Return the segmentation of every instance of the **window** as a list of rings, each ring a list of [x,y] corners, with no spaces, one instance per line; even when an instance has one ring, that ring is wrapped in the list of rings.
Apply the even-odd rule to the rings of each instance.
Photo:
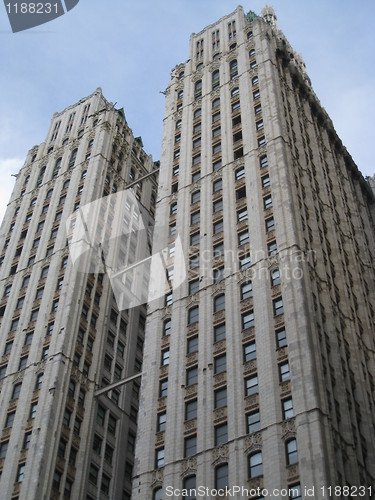
[[[247,431],[249,434],[260,431],[260,414],[259,410],[256,411],[251,413],[246,416],[247,424]]]
[[[286,333],[285,328],[282,328],[276,331],[276,340],[277,348],[279,349],[285,347],[287,344]]]
[[[251,298],[253,295],[252,281],[244,283],[241,286],[241,300],[245,300]]]
[[[230,62],[230,76],[231,80],[237,77],[238,75],[238,65],[237,60],[234,60]]]
[[[193,324],[199,321],[199,306],[194,306],[196,307],[191,308],[188,313],[188,325]],[[198,285],[199,288],[199,282],[197,279]]]
[[[174,157],[173,155],[174,160],[175,160],[179,159],[180,155],[180,149],[178,149],[174,151]]]
[[[194,95],[195,99],[197,100],[198,99],[202,96],[202,80],[198,80],[195,84]]]
[[[192,181],[193,183],[198,182],[201,176],[201,172],[199,171],[197,171],[192,174]],[[198,161],[199,164],[200,160],[200,155],[193,157],[193,163],[194,165],[194,161]]]
[[[220,74],[219,70],[215,70],[212,74],[212,88],[213,90],[219,86],[220,84]]]
[[[274,316],[279,316],[283,314],[284,314],[283,303],[283,301],[281,297],[274,300],[273,301],[273,306]]]
[[[223,200],[221,199],[216,201],[213,204],[213,212],[215,213],[221,211],[223,208]]]
[[[221,311],[225,309],[225,294],[221,294],[214,298],[214,312],[216,313]]]
[[[263,202],[264,210],[266,210],[272,207],[272,197],[273,196],[269,195],[264,198],[263,197]]]
[[[190,236],[190,245],[195,245],[199,244],[200,240],[200,233],[195,233]]]
[[[255,115],[258,115],[262,113],[262,108],[261,104],[259,104],[254,107],[254,111]]]
[[[240,222],[241,222],[248,219],[248,213],[247,208],[246,208],[239,210],[237,213],[237,221]]]
[[[161,356],[161,366],[164,366],[169,365],[170,355],[170,353],[169,349],[166,349],[162,351]]]
[[[257,143],[258,141],[258,147],[261,147],[266,144],[266,141],[264,136],[260,136],[262,137],[259,137]]]
[[[275,228],[274,218],[273,217],[266,219],[265,223],[266,231],[266,232],[270,232],[274,230]]]
[[[7,369],[7,365],[4,365],[0,367],[0,380],[3,380],[1,379],[5,378],[5,376]]]
[[[221,373],[226,371],[226,356],[225,354],[214,358],[214,373],[216,374]]]
[[[167,419],[166,412],[164,412],[157,415],[157,432],[159,432],[164,431],[166,427],[166,423]]]
[[[22,284],[22,288],[26,287],[29,284],[30,280],[30,275],[29,275],[25,277],[24,278]]]
[[[228,464],[221,464],[215,468],[215,488],[218,489],[225,489],[228,485]]]
[[[8,449],[9,441],[5,441],[0,444],[0,459],[2,459],[6,457],[7,449]]]
[[[116,430],[117,421],[115,417],[113,417],[110,413],[108,421],[108,426],[107,428],[109,433],[115,436]]]
[[[251,267],[251,259],[250,254],[246,254],[240,257],[239,266],[242,271]]]
[[[214,269],[214,273],[213,278],[215,283],[222,281],[224,278],[224,267],[219,267],[221,268]]]
[[[239,95],[239,87],[234,87],[236,88],[233,88],[231,92],[231,96],[232,98],[238,95]]]
[[[255,342],[251,342],[248,344],[244,345],[244,363],[249,362],[255,359],[256,359],[256,346]]]
[[[220,142],[218,143],[214,145],[213,144],[212,150],[212,154],[214,155],[220,152],[221,152],[221,144]]]
[[[246,198],[246,188],[245,186],[238,189],[236,191],[236,200],[240,200],[241,199]]]
[[[18,383],[14,385],[11,399],[14,400],[14,399],[18,399],[21,391],[22,385],[22,383]]]
[[[34,419],[36,416],[38,403],[36,402],[35,402],[31,404],[30,408],[29,419]]]
[[[268,255],[271,256],[277,254],[277,245],[276,241],[272,241],[274,242],[270,242],[267,246],[268,251]]]
[[[6,343],[4,351],[4,356],[10,353],[12,349],[13,343],[13,341],[9,341],[11,342]]]
[[[197,436],[192,436],[184,439],[184,456],[187,457],[195,455],[197,451]]]
[[[180,119],[179,118],[176,122],[176,129],[180,129],[182,125],[182,120]]]
[[[25,464],[21,464],[18,466],[16,482],[22,482],[24,478],[24,474],[26,465]]]
[[[168,388],[168,380],[166,379],[160,381],[159,393],[159,397],[162,398],[167,396]]]
[[[173,301],[173,293],[171,292],[167,294],[166,293],[165,300],[165,305],[168,306],[172,305]]]
[[[214,392],[214,405],[215,409],[221,408],[227,405],[227,388],[222,388],[224,389],[220,389]]]
[[[191,225],[192,225],[196,224],[200,222],[200,212],[198,211],[191,214],[191,222],[190,220]]]
[[[171,204],[170,209],[170,215],[173,215],[177,214],[177,202],[175,202]]]
[[[223,188],[223,180],[221,179],[217,179],[212,185],[212,191],[213,193],[217,193],[221,189]]]
[[[239,110],[240,108],[240,101],[237,101],[233,103],[231,107],[233,113],[234,112],[235,112]]]
[[[156,457],[155,464],[156,468],[160,468],[164,466],[164,448],[161,448],[156,450]]]
[[[89,481],[95,485],[96,485],[98,481],[99,469],[95,466],[92,464],[90,464],[89,473]]]
[[[195,367],[188,369],[186,372],[186,385],[189,386],[198,383],[198,368],[196,367]]]
[[[296,484],[289,487],[290,496],[289,497],[290,500],[302,500],[301,488],[300,484]]]
[[[262,184],[262,188],[265,188],[270,186],[270,178],[268,174],[264,176],[261,179]]]
[[[228,440],[228,427],[227,423],[215,427],[215,446],[222,445],[220,444],[225,444]]]
[[[283,418],[284,420],[295,417],[294,416],[294,414],[293,403],[292,398],[289,398],[282,401],[282,410]]]
[[[260,92],[259,90],[255,90],[253,93],[253,100],[256,100],[260,98]]]
[[[258,389],[258,379],[257,375],[255,375],[250,377],[245,380],[245,392],[246,396],[250,396],[259,392]]]
[[[194,336],[194,337],[189,338],[187,342],[187,352],[188,354],[193,353],[198,351],[198,336]]]
[[[19,367],[19,371],[20,371],[26,368],[28,359],[28,356],[25,356],[20,358]]]
[[[196,496],[192,493],[196,490],[196,476],[192,476],[185,478],[183,481],[183,489],[187,490],[187,495],[183,496],[183,500],[196,500]]]
[[[220,98],[215,98],[212,102],[212,109],[214,109],[220,106]]]
[[[280,382],[285,382],[289,380],[290,380],[290,375],[289,364],[290,363],[286,362],[279,365],[279,370]]]
[[[221,220],[219,221],[214,223],[213,226],[213,234],[218,234],[223,231],[224,226],[223,224],[223,220]]]
[[[157,488],[153,493],[153,500],[162,500],[163,496],[163,489],[161,488]]]
[[[212,123],[218,123],[216,122],[220,121],[221,116],[220,111],[218,112],[213,114],[212,117]]]
[[[195,119],[201,116],[201,108],[199,108],[195,110],[194,115],[194,119]]]
[[[238,234],[238,242],[239,246],[250,242],[249,235],[249,231],[247,230]]]
[[[102,444],[102,440],[96,433],[94,436],[92,448],[94,452],[100,455],[101,451]]]
[[[166,320],[165,320],[163,324],[163,335],[166,335],[164,336],[170,335],[171,331],[171,320],[170,318]]]
[[[286,442],[286,453],[287,465],[292,465],[298,463],[298,458],[297,443],[296,439],[291,439]]]
[[[215,326],[214,329],[214,341],[217,342],[223,340],[225,340],[226,336],[226,327],[224,322],[223,324]]]
[[[196,399],[185,403],[185,419],[186,421],[189,420],[196,418],[197,418],[197,401]]]
[[[222,161],[221,159],[213,163],[213,170],[214,172],[217,171],[222,168]]]
[[[77,155],[78,149],[74,149],[71,154],[70,159],[68,164],[68,168],[72,168],[74,166]]]
[[[221,242],[213,247],[213,258],[220,257],[224,254],[224,242]]]
[[[189,282],[189,295],[193,295],[199,291],[199,279],[196,279],[196,280]]]
[[[263,474],[262,453],[260,452],[255,452],[249,456],[249,479],[261,476]]]
[[[15,416],[15,411],[7,414],[7,416],[5,424],[5,428],[11,428],[13,425],[14,420]]]
[[[22,449],[24,450],[28,450],[30,447],[31,438],[32,434],[31,432],[26,432],[25,437],[24,435]]]
[[[25,299],[25,297],[20,297],[22,298],[19,298],[16,305],[16,309],[22,309]]]
[[[236,181],[240,180],[245,177],[245,168],[242,166],[237,169],[235,173],[235,177]]]
[[[201,145],[201,137],[196,138],[198,139],[193,140],[192,147],[193,150],[199,148]]]
[[[191,202],[192,204],[196,203],[200,201],[200,191],[194,191],[196,192],[192,193],[191,198]]]

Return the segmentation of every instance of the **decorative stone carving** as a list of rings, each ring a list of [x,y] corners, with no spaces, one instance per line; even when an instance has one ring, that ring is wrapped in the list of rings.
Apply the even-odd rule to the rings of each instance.
[[[245,448],[244,452],[245,454],[249,454],[251,452],[258,450],[260,450],[262,446],[262,434],[260,433],[255,433],[250,435],[245,438]]]
[[[282,424],[282,439],[284,439],[285,440],[296,436],[296,431],[295,418],[290,418],[292,419],[285,420]]]
[[[186,459],[181,463],[181,477],[183,478],[189,476],[187,475],[195,474],[197,470],[197,458],[195,457],[190,457]]]
[[[252,360],[248,362],[244,365],[244,375],[247,375],[251,373],[252,372],[256,371],[257,367],[257,362],[256,360]]]
[[[163,482],[164,470],[162,469],[157,469],[153,471],[152,476],[151,483],[151,487],[154,488],[158,486],[162,486]]]
[[[198,384],[192,384],[194,385],[187,386],[185,389],[185,399],[188,399],[192,397],[197,395],[198,391]]]
[[[228,444],[224,444],[213,449],[212,452],[212,466],[216,466],[221,463],[225,463],[228,461],[229,455],[229,449]]]
[[[299,467],[297,463],[296,465],[290,466],[288,467],[287,472],[287,482],[295,480],[299,478]]]
[[[188,434],[197,430],[197,419],[195,418],[190,420],[189,420],[184,423],[184,434]]]
[[[258,407],[259,405],[259,395],[257,394],[253,394],[253,395],[245,397],[245,410],[247,411]]]

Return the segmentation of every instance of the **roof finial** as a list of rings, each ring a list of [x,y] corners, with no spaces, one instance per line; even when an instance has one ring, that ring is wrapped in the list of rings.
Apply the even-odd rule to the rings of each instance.
[[[263,19],[269,24],[274,27],[277,27],[277,17],[274,10],[271,6],[265,5],[261,12]]]

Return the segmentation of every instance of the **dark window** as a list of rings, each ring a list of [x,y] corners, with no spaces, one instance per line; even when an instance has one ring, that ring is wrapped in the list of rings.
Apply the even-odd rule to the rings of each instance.
[[[218,489],[225,489],[228,485],[228,464],[222,464],[215,468],[215,488]]]
[[[225,355],[218,356],[214,358],[214,373],[216,374],[221,373],[226,371],[226,355],[224,354]]]
[[[224,388],[216,391],[215,390],[214,397],[214,403],[215,409],[223,407],[227,405],[227,390],[228,389]]]
[[[223,324],[215,326],[214,329],[214,341],[217,342],[223,340],[225,340],[226,336],[226,330],[225,323],[223,323]]]
[[[197,451],[197,438],[196,436],[192,436],[184,439],[184,456],[187,457],[195,455]]]
[[[220,444],[225,444],[228,440],[228,427],[227,423],[215,427],[215,446],[222,445]]]
[[[195,384],[198,382],[198,368],[196,367],[195,367],[188,369],[186,372],[186,384],[187,386]]]

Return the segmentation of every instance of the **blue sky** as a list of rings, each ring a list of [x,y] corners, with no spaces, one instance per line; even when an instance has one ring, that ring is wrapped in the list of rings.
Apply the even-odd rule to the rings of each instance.
[[[124,108],[127,119],[136,136],[142,135],[145,149],[156,161],[160,157],[164,100],[164,96],[160,93],[168,84],[170,71],[175,65],[188,59],[190,33],[196,32],[234,10],[240,2],[236,0],[80,0],[79,5],[62,17],[40,27],[16,34],[11,32],[5,10],[0,4],[0,169],[1,175],[0,198],[0,216],[1,220],[15,180],[10,173],[16,173],[23,164],[27,151],[34,145],[44,141],[52,115],[101,87],[106,98]],[[373,19],[375,15],[375,2],[371,0],[273,0],[270,4],[275,8],[279,26],[295,49],[303,55],[314,90],[330,116],[340,137],[364,175],[372,175],[375,171],[372,154],[373,120],[375,113],[375,80]],[[246,0],[241,3],[245,11],[252,10],[259,13],[266,2],[259,0]]]

